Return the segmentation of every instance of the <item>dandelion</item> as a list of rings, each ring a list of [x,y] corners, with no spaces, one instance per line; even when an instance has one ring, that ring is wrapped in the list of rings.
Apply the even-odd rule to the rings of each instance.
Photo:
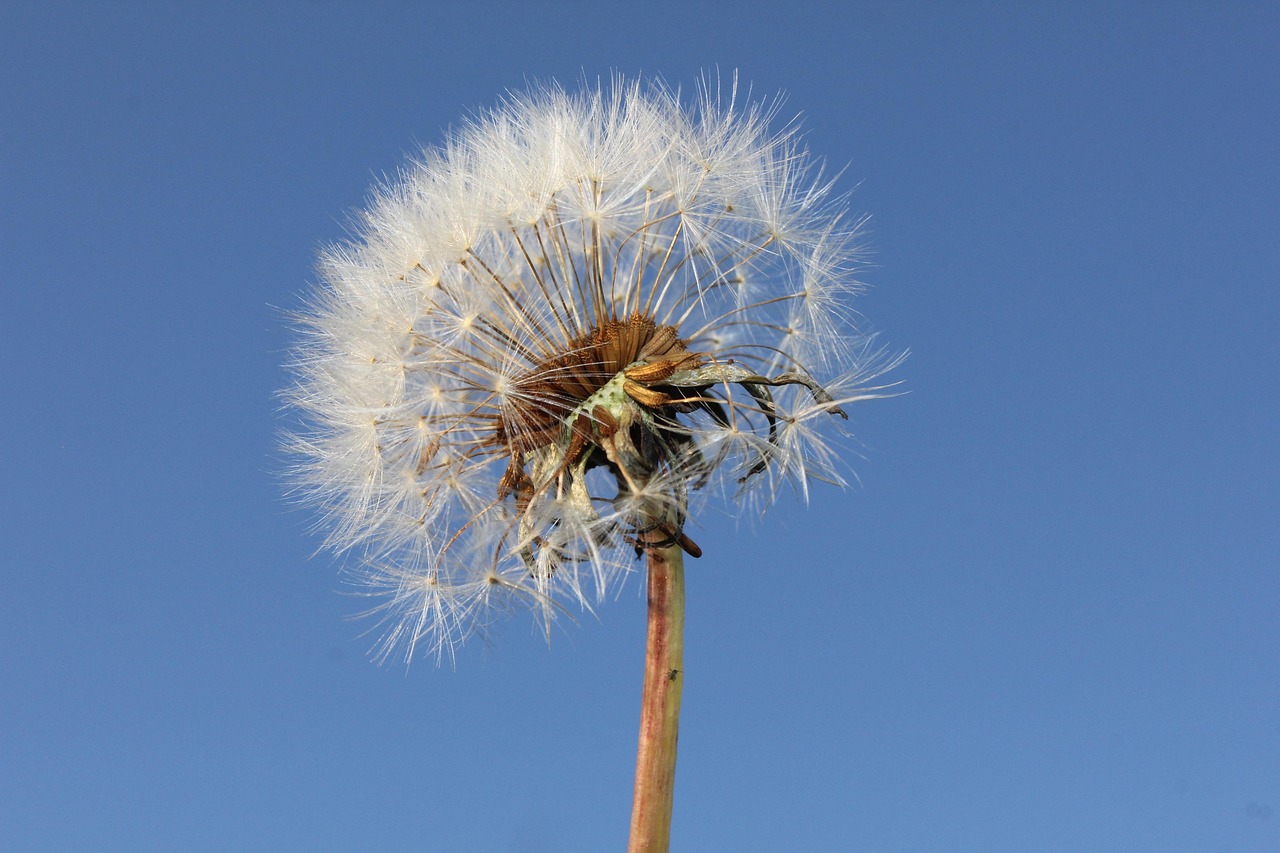
[[[591,610],[648,558],[650,641],[636,810],[641,811],[641,787],[666,788],[667,817],[681,674],[682,558],[701,556],[689,522],[708,495],[757,512],[787,487],[807,498],[811,480],[844,482],[832,443],[851,403],[884,394],[873,379],[892,365],[857,328],[851,307],[859,233],[793,128],[771,130],[774,109],[704,88],[689,106],[665,86],[620,80],[575,94],[554,87],[517,95],[475,117],[377,191],[351,242],[322,253],[322,283],[303,314],[291,397],[307,423],[291,440],[302,496],[320,508],[330,547],[359,554],[359,573],[377,594],[385,627],[377,656],[453,655],[458,642],[511,610],[530,610],[546,627],[571,605]],[[646,724],[657,742],[669,739],[670,755],[651,760],[659,777],[643,781]],[[633,849],[666,849],[635,838],[664,836],[662,821],[637,829],[633,822]]]

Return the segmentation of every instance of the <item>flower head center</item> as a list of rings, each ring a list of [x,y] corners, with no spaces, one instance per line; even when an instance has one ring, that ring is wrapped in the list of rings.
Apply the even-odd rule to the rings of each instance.
[[[508,447],[515,459],[561,440],[565,432],[566,422],[575,411],[628,368],[637,364],[671,363],[691,366],[699,362],[699,357],[688,350],[674,326],[660,325],[650,316],[636,313],[625,319],[609,319],[567,342],[561,350],[545,358],[513,381],[505,400],[495,439]]]

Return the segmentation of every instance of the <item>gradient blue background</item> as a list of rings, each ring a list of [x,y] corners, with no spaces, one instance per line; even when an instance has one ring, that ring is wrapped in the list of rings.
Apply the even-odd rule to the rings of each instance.
[[[676,851],[1280,851],[1280,335],[1280,15],[1275,4],[779,4],[224,4],[7,2],[0,14],[0,400],[0,849],[18,851],[621,851],[630,809],[644,608],[639,586],[544,644],[521,617],[448,668],[375,666],[337,565],[280,496],[276,393],[290,336],[282,317],[310,283],[316,248],[339,237],[372,183],[467,112],[530,80],[646,72],[689,87],[704,69],[738,70],[761,94],[788,93],[784,115],[803,113],[811,148],[843,167],[854,210],[871,213],[874,262],[861,311],[910,360],[897,373],[910,395],[857,409],[859,486],[817,491],[811,509],[784,503],[753,534],[712,515],[695,534],[709,556],[691,565],[686,688],[673,841]]]

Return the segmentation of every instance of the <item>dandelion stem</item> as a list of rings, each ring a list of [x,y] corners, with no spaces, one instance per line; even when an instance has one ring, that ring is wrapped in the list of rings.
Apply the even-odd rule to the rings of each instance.
[[[682,551],[679,544],[665,544],[648,546],[648,615],[644,682],[634,798],[628,853],[664,853],[668,852],[673,798],[679,713],[684,674],[683,667],[684,576]]]

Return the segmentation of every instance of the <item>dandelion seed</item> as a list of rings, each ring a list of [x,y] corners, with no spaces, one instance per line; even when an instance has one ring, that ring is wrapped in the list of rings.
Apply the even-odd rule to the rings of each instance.
[[[789,484],[807,498],[810,479],[843,482],[830,443],[852,403],[881,393],[868,383],[891,366],[852,323],[858,230],[792,130],[771,131],[772,109],[706,89],[688,107],[667,87],[620,81],[574,95],[555,87],[515,96],[471,121],[377,192],[351,243],[328,249],[320,260],[322,283],[303,315],[291,397],[308,423],[290,442],[298,457],[297,481],[304,497],[319,507],[332,549],[359,553],[364,581],[381,594],[386,630],[378,655],[452,654],[456,643],[510,610],[526,609],[548,623],[568,605],[591,608],[633,571],[639,551],[675,548],[699,556],[687,523],[706,493],[759,509]]]

